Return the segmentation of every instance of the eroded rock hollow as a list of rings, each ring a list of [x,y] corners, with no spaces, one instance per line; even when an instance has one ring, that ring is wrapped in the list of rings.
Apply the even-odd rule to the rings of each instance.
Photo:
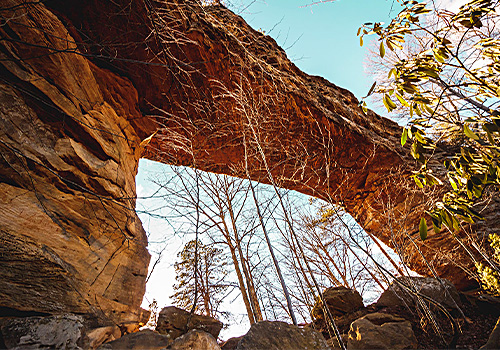
[[[449,278],[461,288],[472,283],[460,266],[470,268],[472,264],[449,235],[431,235],[424,245],[419,241],[415,221],[438,194],[421,194],[407,178],[414,166],[399,143],[400,129],[396,123],[370,112],[363,114],[354,95],[320,77],[306,75],[290,62],[274,40],[252,29],[240,18],[221,6],[198,6],[195,1],[146,1],[50,0],[42,2],[0,0],[0,190],[0,238],[0,307],[43,313],[71,312],[89,315],[96,323],[137,321],[142,318],[140,307],[149,260],[145,233],[135,211],[135,177],[140,157],[173,164],[194,166],[204,170],[245,177],[247,167],[253,180],[269,182],[271,173],[278,185],[342,204],[366,231],[393,247],[398,245],[411,267],[425,276],[430,273],[410,239],[443,277]]]

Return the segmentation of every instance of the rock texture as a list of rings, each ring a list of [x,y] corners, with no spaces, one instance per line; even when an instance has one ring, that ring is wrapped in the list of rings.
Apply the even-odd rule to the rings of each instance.
[[[487,342],[480,349],[488,350],[499,349],[500,349],[500,317],[496,324],[489,337]]]
[[[409,265],[422,274],[430,274],[408,237],[418,237],[418,217],[435,198],[413,191],[415,187],[407,178],[413,167],[406,150],[399,146],[400,126],[371,112],[363,114],[354,95],[321,78],[305,74],[295,67],[271,38],[251,29],[242,19],[221,6],[200,7],[196,1],[176,0],[165,2],[70,0],[27,2],[20,0],[0,0],[0,192],[0,242],[1,263],[0,305],[19,310],[52,313],[77,312],[94,319],[97,326],[145,319],[140,307],[149,259],[145,233],[135,211],[135,177],[140,157],[244,177],[245,140],[252,179],[269,182],[259,147],[265,149],[265,158],[278,185],[341,203],[369,233],[374,234],[390,246],[400,246]],[[416,238],[416,244],[441,276],[447,277],[462,288],[472,285],[458,263],[470,268],[474,266],[451,236],[430,233],[424,245]],[[487,215],[496,217],[497,201]]]
[[[190,313],[182,309],[173,306],[169,306],[162,309],[158,315],[156,331],[162,334],[167,335],[172,339],[175,339],[191,330],[195,329],[209,333],[215,338],[217,338],[223,326],[222,322],[207,316],[193,314],[190,318]]]
[[[375,325],[364,324],[374,329],[373,334],[384,334],[378,326],[393,321],[386,321],[392,318],[410,322],[412,331],[416,338],[418,349],[452,348],[479,348],[486,343],[491,332],[491,346],[495,345],[496,337],[493,328],[498,319],[500,311],[497,307],[498,303],[497,298],[477,294],[472,292],[462,293],[451,287],[450,282],[443,281],[444,285],[450,289],[445,295],[439,281],[427,278],[405,278],[401,281],[419,288],[420,292],[437,300],[447,309],[456,323],[453,325],[447,315],[432,305],[424,310],[421,304],[416,305],[414,296],[405,294],[398,288],[399,298],[394,294],[392,288],[388,288],[382,295],[391,297],[382,302],[378,301],[361,309],[344,314],[335,316],[335,323],[344,340],[348,345],[348,335],[353,333],[351,325],[361,319],[368,320]],[[323,318],[317,318],[308,326],[322,333],[332,349],[339,349],[337,342],[331,331]],[[441,332],[441,336],[435,331],[434,324],[437,324]],[[460,307],[461,311],[456,309],[451,301],[455,301]],[[432,321],[427,317],[429,309],[433,317]],[[369,340],[368,347],[373,345]],[[386,344],[379,346],[392,347]],[[452,295],[455,299],[450,299]]]
[[[337,350],[342,349],[341,344],[340,346],[339,342],[335,336],[327,340],[327,344],[329,345],[332,350]],[[348,334],[341,334],[341,339],[343,343],[344,347],[347,347],[348,341]]]
[[[113,341],[119,339],[122,335],[122,333],[119,326],[107,326],[105,327],[100,327],[92,330],[87,333],[87,336],[90,350],[94,350],[104,343]]]
[[[340,316],[357,311],[364,307],[363,300],[360,294],[355,290],[340,286],[327,288],[323,292],[323,298],[333,317]],[[313,318],[324,318],[323,308],[320,302],[317,302],[312,311]]]
[[[233,337],[224,342],[221,346],[221,349],[224,350],[235,350],[239,342],[243,337],[244,336],[241,336],[237,337]]]
[[[157,350],[164,349],[172,343],[172,339],[168,336],[160,334],[151,330],[143,330],[143,331],[132,333],[124,336],[114,341],[109,342],[102,345],[97,350],[121,350],[125,349],[130,350]]]
[[[258,349],[275,350],[301,350],[305,349],[314,350],[329,350],[329,347],[321,334],[309,328],[302,328],[282,322],[276,322],[262,321],[253,324],[247,334],[242,337],[235,350],[254,350]]]
[[[417,340],[413,332],[410,322],[398,317],[387,314],[379,313],[373,313],[365,316],[353,322],[351,325],[347,347],[349,349],[385,349],[390,350],[413,349],[417,349]]]
[[[457,311],[461,306],[460,296],[454,285],[445,279],[438,280],[434,278],[412,277],[400,277],[399,280],[416,291],[432,299],[443,306],[448,309]],[[377,307],[406,307],[413,309],[418,307],[417,297],[401,287],[398,283],[393,282],[382,294],[376,303]]]
[[[198,330],[192,330],[187,333],[174,340],[174,342],[167,348],[170,350],[222,350],[213,336],[208,333]]]
[[[127,120],[131,115],[111,105],[110,92],[103,89],[103,81],[97,78],[102,71],[81,55],[74,53],[54,53],[59,50],[73,52],[77,47],[67,29],[53,11],[40,4],[20,6],[18,1],[1,1],[0,11],[2,18],[13,16],[18,18],[8,26],[2,26],[0,36],[7,39],[1,43],[0,116],[0,211],[2,215],[0,226],[0,254],[2,262],[0,292],[1,305],[20,310],[33,310],[50,313],[72,312],[92,315],[98,324],[106,324],[110,318],[117,323],[143,319],[140,308],[149,259],[145,233],[135,211],[135,176],[140,152],[136,145],[141,139]],[[137,95],[130,83],[116,75],[114,94],[132,99]],[[22,38],[23,45],[16,43],[14,38]]]
[[[3,321],[0,326],[1,337],[7,349],[18,350],[60,349],[65,349],[80,350],[88,348],[88,341],[85,335],[84,319],[80,316],[72,315],[71,314],[58,316],[17,318]]]

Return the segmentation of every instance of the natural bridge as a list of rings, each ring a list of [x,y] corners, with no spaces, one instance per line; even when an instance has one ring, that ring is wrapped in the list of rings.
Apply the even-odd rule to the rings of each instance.
[[[43,1],[0,0],[0,92],[0,238],[0,307],[40,313],[72,312],[92,315],[99,324],[109,318],[117,322],[138,320],[149,260],[146,235],[135,212],[135,177],[141,156],[170,164],[194,166],[203,170],[244,177],[248,168],[251,179],[269,183],[271,176],[279,185],[340,204],[370,233],[392,247],[399,245],[404,251],[408,265],[423,275],[430,274],[417,248],[439,274],[463,289],[474,284],[463,270],[474,265],[450,234],[431,234],[423,244],[418,237],[418,218],[439,196],[439,190],[418,191],[409,176],[415,165],[400,144],[400,126],[372,112],[363,114],[354,95],[322,78],[301,72],[270,37],[251,29],[240,17],[221,6],[199,6],[193,1],[170,0],[152,1],[47,0]]]

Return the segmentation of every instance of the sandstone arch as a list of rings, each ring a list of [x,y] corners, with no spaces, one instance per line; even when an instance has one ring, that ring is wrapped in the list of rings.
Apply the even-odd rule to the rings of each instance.
[[[89,314],[97,323],[138,320],[149,258],[145,233],[135,211],[135,176],[140,157],[176,164],[196,166],[204,170],[242,176],[243,149],[242,140],[250,122],[254,124],[275,176],[282,186],[342,203],[364,228],[387,243],[403,242],[411,266],[422,274],[429,274],[418,254],[398,228],[415,235],[414,222],[436,194],[412,193],[406,178],[414,165],[399,144],[400,130],[396,123],[370,112],[364,116],[351,93],[319,77],[306,75],[293,65],[272,39],[253,30],[239,17],[219,6],[201,7],[190,1],[76,1],[52,0],[41,3],[16,0],[1,0],[0,83],[0,189],[1,236],[0,306],[43,313],[70,312]],[[472,283],[454,261],[471,266],[464,253],[456,250],[456,243],[446,235],[432,235],[421,250],[442,275],[464,288]],[[260,157],[251,152],[252,178],[267,182]],[[447,256],[436,254],[440,248]]]

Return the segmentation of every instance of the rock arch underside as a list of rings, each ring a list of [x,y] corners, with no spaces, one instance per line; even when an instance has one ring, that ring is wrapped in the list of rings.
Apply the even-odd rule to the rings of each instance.
[[[268,167],[278,185],[342,204],[367,232],[393,247],[400,246],[410,267],[424,275],[430,274],[416,247],[441,276],[450,279],[461,289],[475,285],[463,269],[473,269],[472,261],[449,234],[431,234],[425,244],[418,239],[418,217],[439,195],[439,190],[421,193],[408,178],[415,165],[399,143],[401,129],[396,123],[370,112],[363,114],[354,95],[322,78],[301,72],[271,38],[252,29],[238,16],[221,6],[199,7],[193,0],[142,1],[54,0],[42,1],[0,0],[0,14],[0,194],[0,304],[1,308],[44,313],[72,312],[89,315],[96,323],[137,321],[143,317],[141,306],[149,260],[146,235],[135,211],[135,178],[140,157],[172,164],[192,166],[209,171],[245,177],[245,157],[253,180],[269,182],[260,149],[264,152]],[[482,226],[473,230],[476,238],[497,227],[495,205],[490,206],[490,228]]]

